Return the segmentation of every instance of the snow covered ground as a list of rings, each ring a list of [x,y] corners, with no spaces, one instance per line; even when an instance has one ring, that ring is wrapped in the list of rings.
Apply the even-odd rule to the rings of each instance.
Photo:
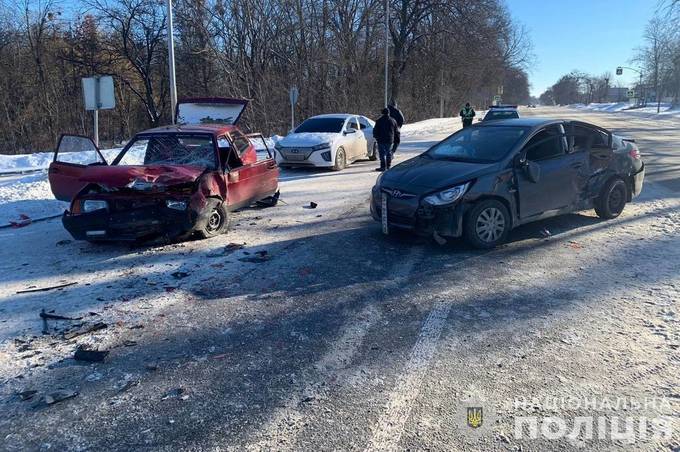
[[[672,108],[671,103],[661,103],[659,113],[657,113],[657,105],[651,102],[647,107],[639,108],[633,108],[632,104],[628,102],[613,102],[611,103],[592,103],[587,105],[583,104],[576,104],[568,106],[580,110],[613,113],[620,113],[653,119],[660,119],[674,117],[680,117],[680,108]]]

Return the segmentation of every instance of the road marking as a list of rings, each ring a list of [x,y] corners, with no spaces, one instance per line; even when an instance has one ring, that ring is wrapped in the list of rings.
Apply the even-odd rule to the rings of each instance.
[[[283,406],[276,409],[259,434],[260,440],[250,444],[245,448],[250,451],[271,450],[283,451],[295,449],[296,440],[304,425],[304,415],[299,408],[303,400],[310,398],[319,399],[323,391],[322,384],[338,374],[337,373],[349,365],[371,327],[381,318],[381,313],[374,305],[383,298],[376,295],[365,301],[366,307],[345,322],[342,332],[329,349],[313,366],[317,372],[316,378],[307,377],[300,392],[295,392],[284,401]],[[396,267],[391,278],[379,284],[384,289],[391,289],[399,287],[399,283],[412,272],[416,262],[422,255],[423,247],[417,247],[412,249]]]
[[[422,382],[436,349],[442,331],[451,309],[451,302],[439,302],[430,313],[423,325],[417,341],[411,352],[408,362],[404,371],[391,394],[385,409],[374,429],[371,441],[365,451],[389,451],[396,450],[406,423],[410,415],[414,400],[418,397]]]

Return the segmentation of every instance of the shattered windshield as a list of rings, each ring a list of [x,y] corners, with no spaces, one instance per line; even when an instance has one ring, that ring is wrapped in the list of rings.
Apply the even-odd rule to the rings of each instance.
[[[217,164],[213,136],[204,134],[184,134],[170,133],[168,134],[138,135],[123,150],[113,163],[115,165],[189,165],[217,169]]]

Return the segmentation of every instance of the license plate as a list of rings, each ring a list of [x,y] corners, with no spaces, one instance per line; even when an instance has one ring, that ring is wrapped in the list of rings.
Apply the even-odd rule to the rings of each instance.
[[[382,193],[381,204],[381,217],[382,231],[385,235],[389,234],[388,220],[387,201],[387,195],[384,193]]]

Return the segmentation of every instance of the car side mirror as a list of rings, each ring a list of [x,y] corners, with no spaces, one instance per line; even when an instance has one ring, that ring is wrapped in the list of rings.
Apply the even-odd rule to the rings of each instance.
[[[533,183],[537,183],[540,178],[540,167],[537,163],[530,161],[526,161],[523,169],[527,178]]]

